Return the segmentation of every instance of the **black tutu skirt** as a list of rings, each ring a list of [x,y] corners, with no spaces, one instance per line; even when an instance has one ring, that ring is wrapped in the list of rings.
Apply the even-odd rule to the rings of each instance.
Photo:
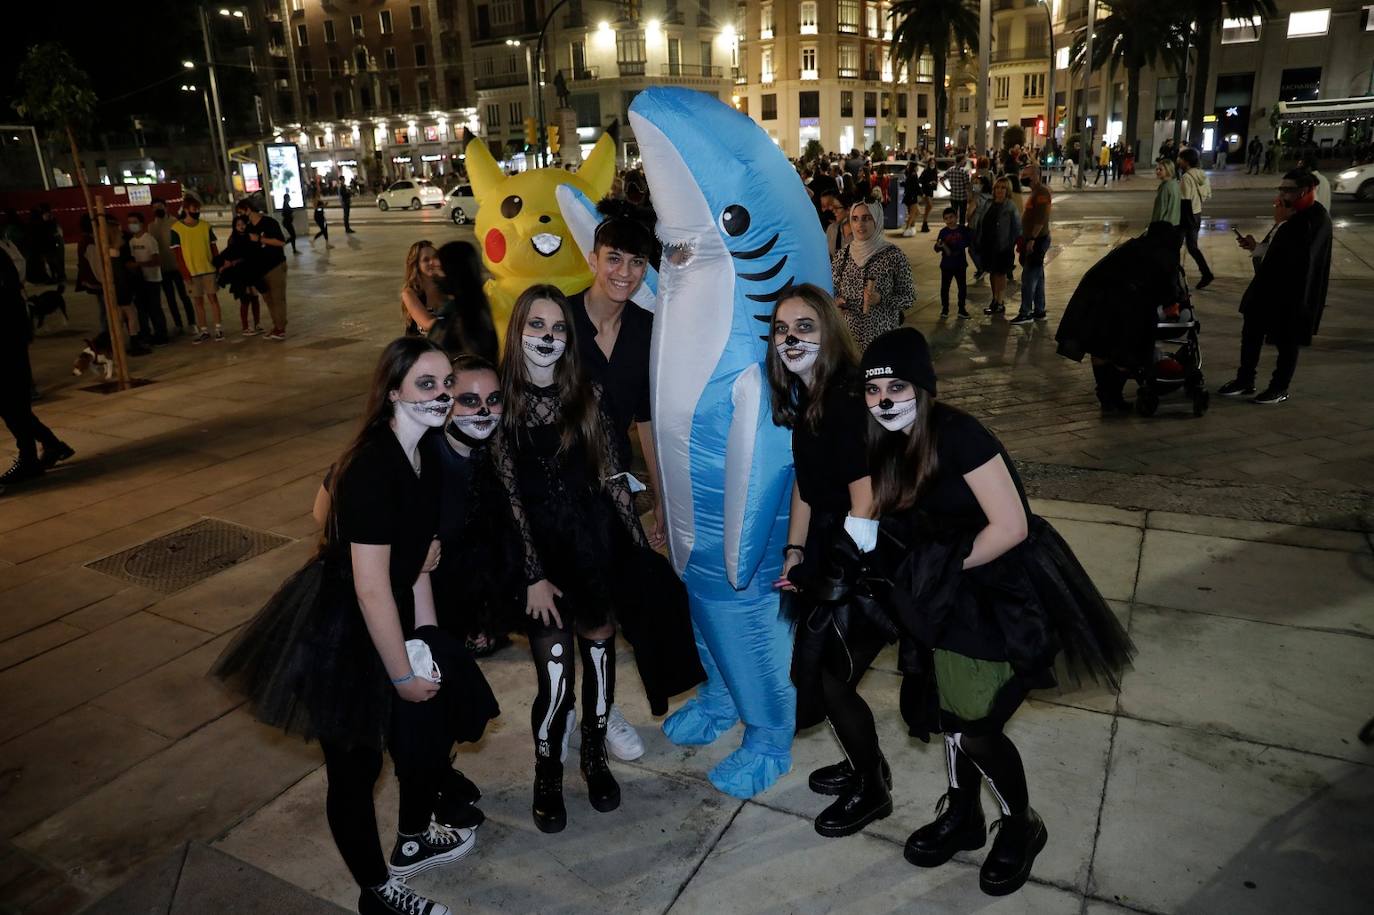
[[[392,703],[399,700],[372,642],[355,595],[351,577],[319,557],[288,578],[217,659],[209,672],[247,700],[252,715],[266,724],[303,738],[349,747],[384,748],[388,741]],[[416,634],[430,643],[444,680],[439,695],[454,707],[446,710],[447,740],[478,740],[487,722],[499,714],[495,699],[480,670],[461,645],[434,638],[435,629],[429,627]]]

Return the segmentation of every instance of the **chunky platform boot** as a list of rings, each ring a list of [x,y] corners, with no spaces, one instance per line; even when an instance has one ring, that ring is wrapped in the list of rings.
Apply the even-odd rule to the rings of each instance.
[[[581,761],[580,768],[587,785],[589,802],[598,812],[609,812],[619,807],[621,798],[620,789],[609,767],[605,742],[606,730],[584,725],[582,732]]]
[[[566,826],[567,819],[562,787],[563,766],[559,763],[548,760],[538,759],[536,763],[536,770],[533,792],[532,813],[535,824],[540,831],[546,833],[554,833],[562,831]]]
[[[958,851],[980,849],[986,842],[986,827],[979,794],[980,787],[967,788],[951,788],[938,804],[936,819],[912,833],[905,844],[904,855],[909,862],[919,867],[934,867],[946,863]]]
[[[1029,877],[1034,860],[1047,843],[1047,829],[1035,810],[1027,806],[1025,811],[1019,814],[1005,816],[996,823],[997,835],[980,871],[980,887],[987,895],[1000,896],[1011,894],[1021,888]]]
[[[811,773],[808,780],[809,787],[815,793],[829,796],[840,795],[849,789],[854,779],[854,771],[847,759],[838,763],[819,768]],[[884,783],[890,792],[892,786],[891,772],[885,757],[879,756]]]
[[[828,837],[841,837],[856,833],[875,820],[889,816],[893,809],[892,799],[885,777],[884,766],[880,764],[861,774],[855,773],[847,790],[817,817],[814,823],[816,833]]]

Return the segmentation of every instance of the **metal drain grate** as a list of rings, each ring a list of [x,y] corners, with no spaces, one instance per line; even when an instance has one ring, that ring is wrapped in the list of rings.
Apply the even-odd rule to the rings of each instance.
[[[358,338],[332,337],[327,337],[316,340],[300,345],[297,349],[327,350],[334,349],[354,343],[359,342]]]
[[[240,563],[290,542],[289,538],[256,530],[216,519],[205,519],[187,527],[156,538],[116,554],[88,563],[86,567],[122,580],[165,593],[176,592]]]

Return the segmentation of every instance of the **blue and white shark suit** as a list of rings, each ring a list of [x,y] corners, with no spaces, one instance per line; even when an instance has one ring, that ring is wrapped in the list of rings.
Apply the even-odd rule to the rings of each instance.
[[[708,744],[743,719],[743,744],[708,774],[717,789],[742,799],[761,792],[789,770],[795,725],[795,692],[789,677],[792,641],[773,583],[780,573],[793,473],[789,431],[773,425],[764,363],[771,310],[784,289],[806,281],[830,289],[830,267],[822,231],[799,176],[777,146],[755,122],[710,95],[683,89],[654,87],[639,93],[628,111],[657,213],[656,231],[663,245],[651,354],[652,411],[671,555],[689,593],[698,649],[709,678],[697,695],[663,724],[666,735],[677,744]]]

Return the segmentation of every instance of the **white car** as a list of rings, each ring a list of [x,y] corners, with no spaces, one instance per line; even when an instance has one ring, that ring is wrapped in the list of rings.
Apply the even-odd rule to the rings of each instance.
[[[1365,201],[1374,199],[1374,163],[1367,163],[1340,172],[1332,186],[1332,194],[1353,194],[1357,200]]]
[[[478,210],[478,202],[474,196],[470,185],[463,184],[453,188],[449,193],[446,205],[449,210],[450,218],[455,225],[463,225],[475,221]]]
[[[423,179],[406,179],[395,182],[379,194],[377,200],[378,209],[384,212],[393,207],[407,208],[417,210],[424,206],[443,207],[444,197],[442,190]]]

